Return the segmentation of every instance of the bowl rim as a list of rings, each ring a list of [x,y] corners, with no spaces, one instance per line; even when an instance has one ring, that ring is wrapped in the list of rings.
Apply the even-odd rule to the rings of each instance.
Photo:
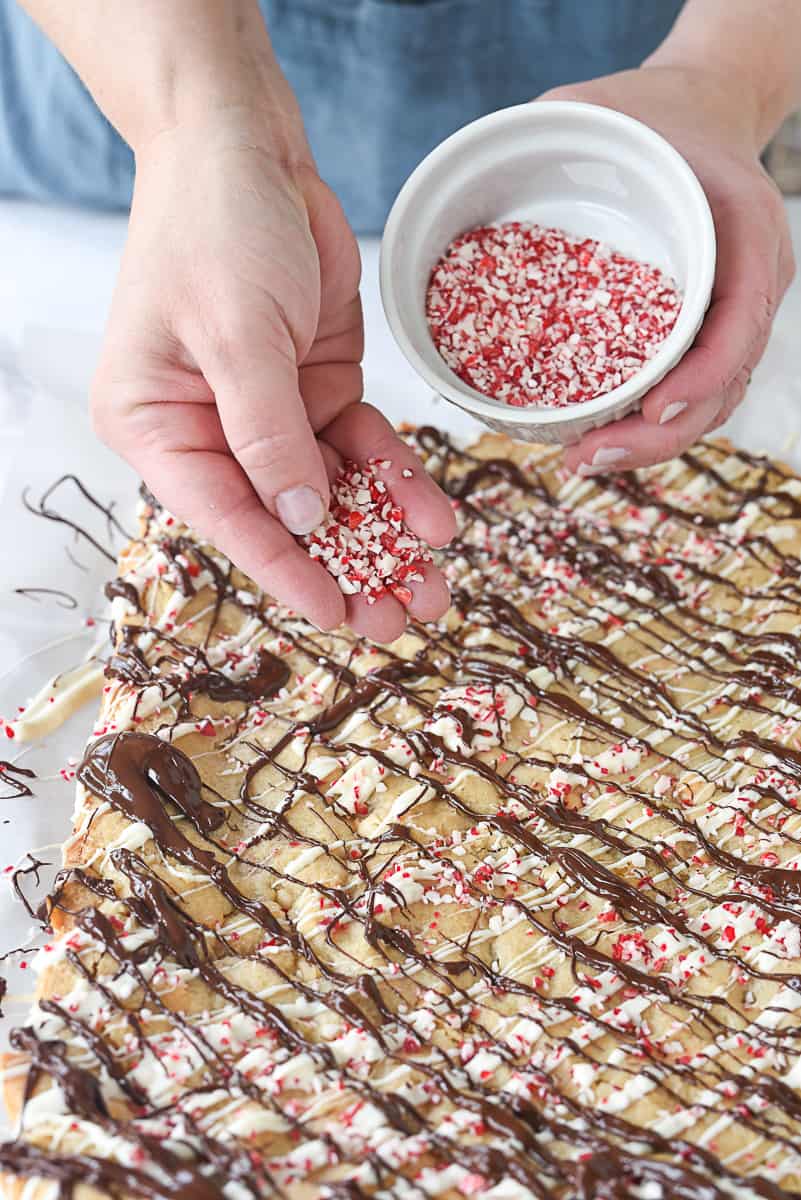
[[[704,189],[688,162],[670,142],[647,124],[614,109],[581,101],[533,101],[495,111],[472,122],[453,133],[426,156],[404,183],[387,218],[380,248],[379,278],[382,301],[388,324],[403,354],[425,382],[443,397],[475,415],[515,425],[547,425],[583,420],[641,398],[666,376],[694,342],[711,298],[716,266],[716,237],[713,217]],[[617,388],[588,400],[554,408],[534,405],[515,406],[488,398],[464,382],[441,360],[441,374],[420,353],[407,331],[400,305],[396,302],[393,261],[409,212],[428,175],[464,146],[481,137],[490,126],[534,125],[555,117],[571,122],[588,119],[604,123],[609,130],[622,129],[638,138],[645,147],[658,154],[681,182],[692,205],[691,218],[698,230],[698,244],[695,251],[698,279],[692,296],[685,295],[675,326],[656,353],[638,372]]]

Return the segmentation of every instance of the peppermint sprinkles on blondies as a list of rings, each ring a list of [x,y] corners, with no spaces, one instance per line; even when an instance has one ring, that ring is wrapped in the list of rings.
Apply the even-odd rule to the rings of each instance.
[[[563,231],[525,222],[511,222],[473,229],[455,239],[433,271],[427,297],[427,316],[434,343],[445,362],[462,380],[486,396],[516,407],[563,407],[608,393],[634,376],[657,351],[676,323],[683,299],[674,282],[654,266],[633,259],[589,238],[576,238]]]
[[[366,465],[346,461],[333,485],[330,510],[325,522],[309,534],[298,540],[307,547],[311,557],[318,560],[335,579],[344,595],[362,595],[369,605],[389,593],[405,605],[413,599],[409,583],[423,581],[422,565],[433,560],[427,546],[406,527],[403,508],[393,500],[386,485],[376,474],[377,469],[388,470],[392,464],[387,460],[369,459]]]
[[[272,600],[147,496],[141,538],[122,555],[122,579],[137,595],[122,614],[95,738],[84,757],[67,869],[46,904],[55,933],[35,961],[39,999],[14,1040],[4,1082],[14,1115],[24,1108],[19,1137],[0,1146],[0,1185],[16,1196],[77,1200],[89,1188],[114,1200],[464,1200],[797,1200],[801,1194],[801,914],[801,794],[800,777],[801,481],[769,463],[712,443],[650,472],[579,481],[561,474],[556,455],[493,437],[464,450],[431,428],[414,436],[428,471],[455,504],[459,536],[440,559],[456,601],[448,616],[382,649],[346,633],[322,634]]]

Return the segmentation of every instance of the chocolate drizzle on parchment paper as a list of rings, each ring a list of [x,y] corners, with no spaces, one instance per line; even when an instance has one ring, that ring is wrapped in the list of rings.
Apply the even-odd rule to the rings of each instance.
[[[22,503],[29,513],[70,529],[75,543],[82,542],[90,546],[113,564],[117,561],[112,546],[116,534],[127,540],[129,535],[115,514],[113,502],[106,504],[99,500],[75,474],[65,474],[48,487],[37,500],[32,499],[28,488],[22,493]],[[107,539],[106,544],[85,525],[57,506],[56,496],[61,501],[61,492],[72,488],[78,495],[82,503],[88,506],[88,512],[98,513],[103,519]]]
[[[46,991],[37,1018],[13,1035],[12,1048],[28,1060],[25,1133],[0,1148],[0,1170],[54,1181],[63,1200],[87,1182],[105,1195],[200,1200],[319,1194],[339,1198],[480,1194],[498,1198],[722,1200],[736,1194],[776,1200],[799,1192],[801,984],[800,658],[798,560],[774,527],[801,520],[801,490],[766,461],[707,447],[684,459],[684,477],[703,486],[680,501],[654,474],[613,476],[575,503],[559,502],[554,472],[458,450],[433,428],[415,435],[430,469],[457,505],[461,531],[443,561],[454,587],[455,619],[407,639],[402,656],[322,634],[261,598],[219,557],[161,523],[151,496],[147,540],[155,572],[110,585],[132,611],[108,665],[111,686],[130,699],[127,724],[100,727],[77,772],[81,785],[100,803],[78,828],[83,857],[62,872],[43,914],[59,928],[71,992]],[[211,595],[190,639],[178,610],[155,621],[150,606],[159,579],[185,601]],[[122,817],[122,835],[104,845],[91,842],[103,811]],[[41,1090],[56,1084],[58,1136],[49,1137]],[[202,736],[226,770],[204,776]],[[370,786],[344,782],[360,760],[369,762]],[[372,821],[379,786],[388,791],[392,811]],[[254,625],[247,656],[235,636],[237,623]],[[181,1059],[192,1061],[185,1079],[168,1083]],[[193,736],[192,758],[174,743]],[[235,643],[221,663],[214,647]]]
[[[35,770],[4,760],[0,760],[0,799],[16,799],[30,797],[34,795],[30,782],[36,778]]]

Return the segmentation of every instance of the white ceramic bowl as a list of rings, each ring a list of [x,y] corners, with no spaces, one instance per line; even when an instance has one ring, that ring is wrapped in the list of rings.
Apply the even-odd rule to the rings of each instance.
[[[575,102],[542,102],[504,109],[467,125],[436,148],[417,168],[402,189],[388,218],[381,250],[381,291],[388,322],[406,358],[435,391],[492,427],[522,440],[571,444],[589,431],[638,409],[643,397],[681,359],[696,337],[711,298],[716,256],[714,225],[704,191],[688,164],[666,140],[639,121],[604,107]],[[456,235],[481,224],[522,218],[600,240],[629,255],[663,268],[677,281],[685,297],[675,327],[652,359],[626,383],[602,396],[563,408],[513,407],[486,397],[460,380],[448,367],[433,345],[425,314],[425,298],[431,270]]]

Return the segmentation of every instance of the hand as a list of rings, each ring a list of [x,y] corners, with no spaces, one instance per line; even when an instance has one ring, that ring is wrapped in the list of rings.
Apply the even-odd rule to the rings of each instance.
[[[307,150],[288,163],[268,137],[268,120],[230,108],[197,125],[168,128],[137,153],[137,177],[129,234],[92,401],[97,434],[134,466],[157,497],[273,595],[325,629],[347,620],[357,632],[383,642],[401,634],[406,622],[405,609],[390,596],[370,607],[360,598],[344,598],[334,580],[292,537],[316,527],[328,507],[329,485],[344,457],[391,459],[392,467],[384,475],[411,528],[431,545],[442,546],[452,537],[455,525],[451,506],[380,413],[361,402],[363,329],[359,295],[360,253],[339,204],[317,175]],[[437,618],[448,606],[448,589],[439,571],[428,565],[424,582],[412,586],[411,614],[423,620]],[[416,466],[413,479],[402,478],[402,468]]]
[[[696,342],[682,360],[646,397],[641,412],[590,433],[565,452],[568,467],[587,475],[617,467],[624,469],[665,461],[682,452],[697,439],[722,425],[744,397],[752,372],[765,350],[776,309],[794,274],[794,256],[782,197],[760,164],[756,117],[750,120],[749,106],[757,104],[741,86],[736,95],[724,76],[703,70],[647,65],[641,68],[548,93],[542,98],[594,102],[627,113],[658,131],[680,151],[696,172],[709,198],[717,234],[718,263],[712,303]]]

